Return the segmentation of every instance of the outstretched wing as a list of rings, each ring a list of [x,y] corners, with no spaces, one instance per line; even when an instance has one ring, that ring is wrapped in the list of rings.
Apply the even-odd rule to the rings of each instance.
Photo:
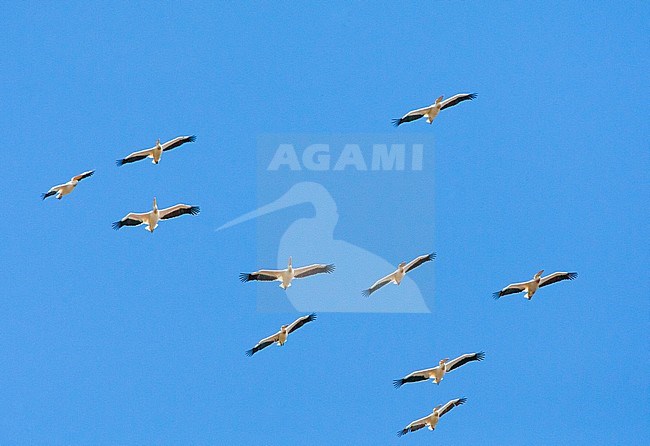
[[[149,214],[147,213],[141,214],[133,213],[129,213],[123,218],[119,221],[113,223],[112,225],[113,229],[117,230],[124,226],[137,226],[146,222]]]
[[[363,291],[362,290],[362,295],[366,297],[370,296],[373,293],[379,289],[392,281],[394,273],[392,273],[380,279],[376,282],[369,288]]]
[[[429,111],[430,107],[424,107],[424,108],[413,110],[409,112],[402,117],[398,119],[393,119],[392,121],[394,126],[398,126],[406,122],[410,122],[422,118]]]
[[[196,136],[193,135],[189,136],[180,136],[169,141],[168,141],[161,145],[163,151],[171,150],[184,144],[189,142],[193,142],[196,140]]]
[[[89,171],[87,171],[72,178],[71,181],[81,181],[81,180],[91,176],[93,175],[95,171],[93,170]]]
[[[278,341],[279,337],[279,333],[270,336],[266,338],[261,340],[251,349],[245,352],[247,356],[251,356],[257,352],[269,346]]]
[[[277,280],[281,277],[282,271],[278,270],[261,270],[256,272],[250,273],[240,273],[240,279],[242,282],[257,281],[272,281]]]
[[[200,208],[197,206],[193,206],[182,204],[178,204],[168,208],[163,209],[159,211],[160,218],[161,220],[174,218],[185,214],[196,215],[200,212]]]
[[[303,316],[299,318],[287,327],[287,334],[289,334],[296,330],[300,328],[307,323],[316,320],[316,316],[315,312],[305,316]]]
[[[134,152],[130,154],[124,158],[115,162],[119,166],[129,163],[132,163],[146,158],[153,155],[153,148],[148,148],[150,149],[145,149],[140,151]]]
[[[436,254],[434,251],[433,253],[425,255],[420,256],[410,262],[405,266],[404,270],[405,272],[409,272],[411,270],[416,268],[426,262],[431,261],[436,258]]]
[[[408,426],[403,429],[399,431],[398,430],[397,436],[400,437],[410,432],[414,432],[425,427],[427,424],[428,416],[415,421],[411,422]]]
[[[511,284],[499,291],[494,293],[493,294],[494,299],[498,299],[503,296],[518,293],[523,291],[526,289],[526,285],[530,282],[524,282],[520,283],[515,283]]]
[[[560,281],[567,280],[573,280],[578,277],[578,272],[556,272],[540,279],[539,287],[543,287]]]
[[[473,93],[471,94],[457,94],[443,101],[442,100],[440,111],[445,109],[456,105],[463,101],[475,99],[477,95]]]
[[[462,355],[450,361],[445,364],[446,372],[449,372],[469,362],[474,361],[479,361],[483,360],[485,356],[484,352],[478,352],[476,353],[470,353]]]
[[[315,264],[307,266],[294,269],[294,278],[302,278],[310,276],[317,274],[326,273],[332,273],[335,268],[334,264]]]
[[[398,388],[407,383],[411,383],[416,382],[427,380],[431,375],[431,374],[437,367],[435,368],[427,369],[413,372],[405,377],[401,379],[395,380],[393,382],[394,387]]]
[[[467,399],[465,398],[458,398],[453,400],[452,400],[445,404],[439,411],[439,416],[441,417],[455,407],[461,405],[465,403]]]

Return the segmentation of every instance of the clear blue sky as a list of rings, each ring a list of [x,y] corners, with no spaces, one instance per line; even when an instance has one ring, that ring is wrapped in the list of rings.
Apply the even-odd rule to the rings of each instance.
[[[54,4],[1,2],[0,130],[3,136],[0,167],[3,181],[0,257],[0,444],[461,444],[642,444],[650,435],[648,228],[650,149],[648,4],[644,2],[533,3],[529,2],[397,2],[391,5],[331,3],[302,5],[268,2],[237,6],[207,2],[185,5],[67,2]],[[264,134],[396,133],[432,133],[436,142],[435,183],[407,197],[436,216],[433,236],[428,222],[414,221],[402,241],[385,241],[377,228],[401,210],[391,206],[364,221],[371,227],[363,246],[395,262],[433,248],[439,255],[433,265],[418,272],[418,284],[434,302],[431,314],[323,313],[287,343],[247,358],[242,352],[298,313],[257,312],[258,284],[239,284],[237,273],[258,267],[256,222],[216,232],[216,227],[257,207],[256,138]],[[201,206],[201,215],[165,222],[153,236],[140,228],[111,231],[110,223],[130,211],[145,211],[156,194],[162,207],[181,201]],[[487,358],[453,373],[439,387],[425,382],[394,390],[390,381],[447,356],[484,349]],[[523,280],[541,269],[579,271],[579,279],[545,288],[530,303],[517,295],[495,302],[489,295],[511,281]],[[393,129],[389,119],[460,91],[478,92],[478,99],[442,113],[430,127],[421,121]],[[156,140],[196,133],[198,141],[174,151],[156,167],[147,162],[116,168],[113,161]],[[435,432],[416,432],[398,440],[395,431],[457,395],[469,400],[444,418]],[[66,199],[41,201],[38,194],[80,172],[98,169]],[[310,212],[306,207],[290,210],[292,217]]]

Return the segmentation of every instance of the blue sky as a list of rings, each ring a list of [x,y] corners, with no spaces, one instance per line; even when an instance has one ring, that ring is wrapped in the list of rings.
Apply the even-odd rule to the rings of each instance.
[[[0,444],[427,444],[465,441],[474,444],[641,444],[650,434],[648,334],[650,328],[648,226],[650,150],[648,124],[648,5],[642,2],[602,2],[576,5],[521,2],[419,2],[406,5],[252,3],[240,6],[199,1],[192,5],[63,3],[46,5],[3,2],[0,83],[1,172],[4,183],[0,278],[4,290],[0,305]],[[286,343],[248,358],[242,352],[298,314],[256,311],[259,284],[239,284],[237,274],[258,267],[256,227],[267,220],[215,232],[216,227],[257,207],[257,137],[266,134],[374,134],[430,132],[435,139],[435,181],[430,190],[415,190],[406,201],[434,214],[434,226],[415,217],[403,240],[392,241],[380,230],[400,212],[399,205],[384,208],[358,223],[370,226],[362,245],[396,263],[433,248],[439,257],[415,278],[434,303],[431,314],[323,313]],[[165,222],[152,236],[140,228],[111,231],[110,223],[130,211],[146,211],[154,194],[162,207],[182,201],[201,206],[201,215]],[[486,360],[463,367],[437,387],[425,382],[394,390],[390,381],[447,356],[484,349]],[[579,271],[579,279],[543,289],[530,303],[517,295],[495,302],[489,295],[509,282],[525,279],[541,269]],[[420,121],[394,129],[389,119],[460,91],[478,92],[478,99],[442,113],[431,127]],[[197,142],[173,151],[156,167],[147,162],[116,168],[114,159],[178,134],[197,134]],[[398,440],[394,432],[448,399],[465,395],[468,403],[446,415],[435,432],[416,432]],[[38,194],[80,172],[98,169],[66,199],[41,202]],[[336,237],[360,243],[355,232],[341,227]],[[289,216],[310,212],[299,206]]]

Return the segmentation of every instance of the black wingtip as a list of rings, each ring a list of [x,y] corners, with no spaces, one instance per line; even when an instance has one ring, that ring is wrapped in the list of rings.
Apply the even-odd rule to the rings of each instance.
[[[191,208],[190,206],[189,213],[192,215],[196,215],[200,213],[200,207],[196,206],[192,206]]]
[[[568,273],[568,278],[569,280],[573,280],[577,278],[578,277],[578,273],[576,272],[570,272],[572,273]]]
[[[369,297],[372,293],[373,292],[369,289],[367,289],[362,291],[362,296],[367,297]]]
[[[398,380],[393,380],[393,387],[397,389],[401,387],[404,383],[403,379],[396,379]]]
[[[245,355],[249,357],[250,357],[255,353],[254,349],[250,349],[250,350],[245,351]]]
[[[116,160],[116,162],[115,162],[117,166],[121,166],[125,164],[125,160],[123,159],[118,159],[120,160]]]
[[[406,429],[402,429],[404,430],[400,430],[397,432],[397,436],[400,437],[401,437],[407,433],[408,433],[408,430]]]
[[[240,281],[244,283],[247,282],[251,280],[250,276],[252,276],[248,273],[240,273],[239,276]]]
[[[482,351],[481,351],[476,354],[476,358],[479,362],[480,361],[484,360],[485,356],[485,353]]]
[[[498,292],[494,292],[492,295],[492,297],[496,300],[497,300],[501,297],[501,293],[499,290]]]
[[[398,127],[403,122],[400,117],[399,119],[392,119],[392,125],[396,127]]]
[[[472,100],[476,98],[477,96],[477,94],[476,93],[473,93],[469,94],[469,99]]]
[[[436,252],[431,252],[433,253],[430,253],[427,259],[428,260],[433,260],[435,259],[437,255]]]
[[[191,135],[188,139],[188,142],[194,142],[196,141],[196,137],[195,135]]]
[[[463,398],[460,398],[457,404],[458,405],[460,405],[464,404],[467,400],[467,398],[465,397],[461,397]]]
[[[335,265],[333,264],[328,264],[327,266],[326,264],[325,272],[329,274],[330,273],[332,273],[335,269]]]
[[[316,313],[312,313],[308,315],[307,322],[309,322],[313,321],[317,318],[317,314]]]
[[[123,226],[121,221],[117,221],[112,223],[112,227],[114,230],[118,230]]]

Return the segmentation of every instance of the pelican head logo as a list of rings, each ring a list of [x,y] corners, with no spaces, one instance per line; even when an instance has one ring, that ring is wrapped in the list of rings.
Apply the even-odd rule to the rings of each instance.
[[[260,250],[265,249],[268,254],[264,256],[264,261],[272,264],[258,266],[270,268],[281,265],[289,258],[288,267],[292,268],[292,255],[306,265],[316,263],[336,264],[336,273],[316,275],[282,291],[273,290],[276,294],[271,295],[269,288],[259,284],[259,298],[277,302],[286,298],[297,311],[363,312],[424,313],[430,312],[417,284],[411,278],[405,277],[397,294],[396,287],[385,287],[380,298],[367,300],[359,292],[376,280],[377,276],[395,270],[395,265],[375,253],[347,241],[335,238],[335,232],[339,219],[337,204],[328,190],[320,183],[305,181],[294,184],[277,199],[222,225],[218,231],[233,227],[254,219],[265,219],[266,215],[305,204],[311,205],[311,210],[305,210],[306,216],[286,221],[276,228],[261,223],[258,227]],[[279,240],[270,236],[273,232],[279,233]]]

